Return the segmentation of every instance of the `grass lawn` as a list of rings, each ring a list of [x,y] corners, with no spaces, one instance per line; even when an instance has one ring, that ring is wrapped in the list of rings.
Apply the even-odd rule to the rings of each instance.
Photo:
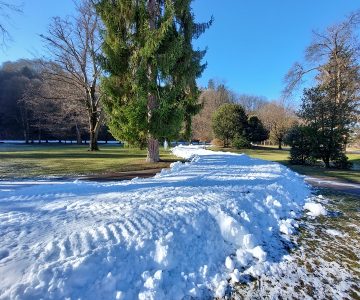
[[[140,170],[164,168],[168,167],[170,163],[179,160],[168,151],[161,149],[161,156],[162,162],[155,164],[145,163],[146,154],[146,150],[141,150],[134,148],[125,148],[118,145],[100,145],[101,151],[95,152],[91,152],[87,151],[88,146],[56,144],[47,145],[43,144],[39,145],[35,144],[31,145],[19,144],[0,144],[0,179],[15,178],[27,178],[53,176],[60,176],[69,177],[79,175],[87,175]]]
[[[81,175],[107,174],[112,173],[153,169],[168,168],[171,162],[179,160],[168,151],[161,149],[161,158],[163,161],[157,164],[145,163],[146,154],[146,150],[140,150],[136,148],[125,148],[118,145],[100,145],[100,152],[91,152],[87,151],[87,145],[41,144],[26,145],[24,144],[0,144],[0,179],[15,178],[27,178],[53,176],[64,177],[70,177]],[[284,164],[300,174],[312,176],[334,178],[353,182],[360,183],[360,170],[329,170],[320,167],[298,166],[288,164],[289,149],[279,150],[274,147],[258,147],[251,149],[243,149],[239,150],[228,148],[213,148],[214,150],[229,151],[247,154],[252,157],[278,162]],[[360,154],[349,154],[349,159],[355,164],[360,165]]]
[[[251,149],[240,149],[240,150],[229,148],[215,148],[214,146],[213,150],[228,151],[239,153],[244,153],[252,157],[267,160],[278,162],[285,165],[295,171],[301,174],[310,176],[319,177],[326,177],[330,179],[338,179],[349,182],[360,183],[360,170],[345,170],[327,169],[317,166],[307,166],[293,165],[289,164],[288,160],[289,154],[289,149],[278,150],[277,148],[273,147],[259,147]],[[355,165],[360,166],[360,154],[347,154],[351,162]]]

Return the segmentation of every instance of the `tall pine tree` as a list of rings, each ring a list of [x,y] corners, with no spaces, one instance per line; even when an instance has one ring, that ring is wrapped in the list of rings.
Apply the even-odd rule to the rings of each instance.
[[[109,118],[109,127],[111,132],[115,137],[143,147],[147,145],[148,153],[147,162],[159,162],[159,138],[172,138],[178,134],[185,119],[197,112],[194,102],[198,95],[198,91],[195,80],[200,76],[206,66],[201,61],[206,51],[195,51],[192,46],[192,41],[197,38],[210,26],[212,22],[197,24],[194,20],[194,16],[191,11],[191,0],[98,0],[97,9],[105,25],[102,63],[106,72],[102,82],[103,88],[106,94],[104,105]]]

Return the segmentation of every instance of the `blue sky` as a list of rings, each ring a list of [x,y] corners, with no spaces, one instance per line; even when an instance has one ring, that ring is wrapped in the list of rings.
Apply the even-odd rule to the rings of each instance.
[[[211,77],[225,82],[235,92],[261,95],[273,100],[279,97],[283,86],[283,77],[294,62],[302,59],[305,47],[310,43],[312,29],[321,30],[334,23],[340,21],[352,11],[360,8],[359,0],[225,0],[221,1],[209,0],[195,0],[193,4],[193,10],[198,21],[206,21],[213,15],[215,19],[213,26],[195,43],[195,47],[208,48],[208,52],[205,59],[209,65],[198,82],[203,87]],[[6,49],[0,52],[0,62],[22,58],[34,58],[44,55],[44,49],[38,35],[45,32],[50,21],[53,16],[63,16],[73,13],[74,7],[72,0],[23,0],[23,13],[19,15],[13,15],[11,21],[8,25],[12,38]],[[10,0],[11,3],[18,0]]]

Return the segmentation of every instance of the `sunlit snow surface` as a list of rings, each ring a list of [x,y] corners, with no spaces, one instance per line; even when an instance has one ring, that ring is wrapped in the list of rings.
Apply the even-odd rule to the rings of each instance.
[[[236,154],[213,152],[196,147],[179,146],[172,151],[180,157],[191,159],[189,163],[174,163],[171,170],[164,170],[154,178],[105,183],[76,181],[72,182],[0,182],[0,298],[37,299],[57,299],[69,297],[75,299],[174,299],[203,298],[217,296],[222,297],[233,283],[246,280],[249,276],[277,273],[279,264],[287,253],[286,246],[290,235],[296,232],[297,224],[294,219],[301,213],[310,192],[302,177],[281,165]]]

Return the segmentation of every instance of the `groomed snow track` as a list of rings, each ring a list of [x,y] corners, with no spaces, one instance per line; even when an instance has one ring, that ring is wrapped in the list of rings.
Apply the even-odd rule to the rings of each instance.
[[[229,153],[213,152],[196,147],[179,147],[172,150],[177,156],[192,159],[189,163],[174,163],[170,170],[164,170],[154,178],[108,183],[84,182],[0,182],[0,299],[62,299],[67,297],[75,299],[182,299],[224,296],[234,282],[247,280],[249,276],[277,272],[277,264],[286,254],[285,246],[289,239],[288,235],[296,231],[296,219],[310,193],[302,178],[285,167],[278,164]]]

